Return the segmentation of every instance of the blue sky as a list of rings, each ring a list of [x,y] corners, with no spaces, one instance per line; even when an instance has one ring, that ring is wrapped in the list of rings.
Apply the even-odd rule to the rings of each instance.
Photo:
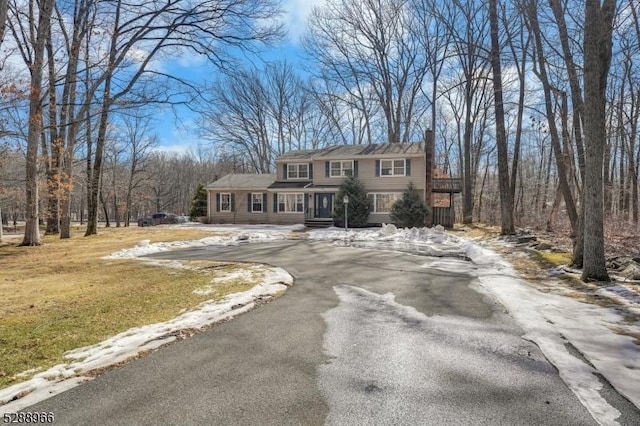
[[[248,64],[261,60],[270,61],[285,59],[294,65],[301,62],[302,50],[300,44],[300,40],[305,30],[307,18],[313,7],[322,5],[326,0],[283,0],[282,4],[284,11],[282,18],[288,34],[279,45],[267,48],[260,55],[260,59],[246,59]],[[173,113],[168,112],[159,114],[156,130],[159,138],[159,150],[182,153],[191,148],[195,149],[200,141],[196,120],[196,116],[185,107],[178,110],[178,120]],[[202,58],[191,56],[187,56],[169,64],[165,64],[168,70],[198,83],[214,79],[219,72]]]

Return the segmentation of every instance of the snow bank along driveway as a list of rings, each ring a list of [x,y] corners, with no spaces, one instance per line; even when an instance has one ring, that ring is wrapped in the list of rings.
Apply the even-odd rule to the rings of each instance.
[[[559,374],[599,423],[613,426],[620,413],[600,395],[603,385],[594,373],[602,374],[619,393],[640,408],[640,348],[629,335],[640,335],[640,324],[625,322],[622,314],[614,309],[580,302],[568,297],[540,292],[520,279],[510,265],[496,254],[468,240],[451,235],[441,228],[399,229],[391,225],[373,229],[345,230],[334,228],[304,232],[301,226],[200,226],[226,235],[204,238],[199,240],[152,244],[147,241],[112,254],[110,258],[136,258],[148,254],[183,248],[216,245],[233,245],[304,237],[317,240],[330,240],[334,244],[408,252],[428,257],[421,258],[425,268],[464,269],[478,277],[479,284],[501,302],[525,332],[524,338],[537,344],[552,364],[559,370]],[[184,328],[197,328],[251,309],[253,300],[282,291],[293,282],[290,274],[276,268],[266,275],[265,282],[246,292],[237,294],[218,304],[206,304],[171,321],[130,330],[92,347],[79,349],[66,354],[72,362],[38,374],[31,380],[0,391],[0,413],[35,403],[34,398],[42,399],[85,380],[78,373],[108,365],[161,345],[175,338],[175,333]],[[639,298],[620,300],[631,313],[640,309]],[[1,407],[17,394],[30,392],[29,396]],[[52,377],[72,377],[49,386],[44,385]],[[572,354],[570,347],[576,348],[584,358]],[[174,262],[168,266],[181,267]]]
[[[211,301],[204,302],[196,308],[168,321],[130,329],[95,345],[69,351],[63,356],[70,362],[57,365],[43,372],[29,371],[20,374],[29,375],[38,372],[31,379],[0,390],[0,414],[16,411],[71,388],[92,378],[96,371],[112,366],[174,341],[183,333],[194,329],[198,330],[248,311],[255,307],[257,302],[264,301],[285,290],[294,283],[292,276],[282,269],[263,265],[248,265],[245,273],[232,272],[226,276],[214,278],[211,284],[244,277],[251,279],[254,273],[263,277],[261,282],[247,291],[232,294],[217,302]],[[272,235],[260,233],[249,234],[245,233],[232,235],[225,237],[210,237],[195,241],[183,241],[151,244],[148,240],[141,241],[136,247],[121,250],[105,258],[109,259],[136,259],[162,267],[185,267],[178,261],[164,262],[152,261],[138,258],[143,255],[181,248],[211,245],[231,245],[243,241],[261,241],[284,238],[285,232],[281,231]],[[195,290],[201,294],[210,294],[213,286]]]

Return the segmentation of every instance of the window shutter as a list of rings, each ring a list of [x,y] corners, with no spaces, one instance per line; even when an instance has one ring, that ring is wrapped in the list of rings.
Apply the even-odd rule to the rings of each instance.
[[[276,213],[278,212],[278,195],[279,194],[275,193],[273,195],[273,212]]]
[[[216,211],[219,212],[220,212],[220,193],[217,193],[215,194],[216,198]]]
[[[358,161],[356,160],[354,160],[353,165],[353,173],[354,177],[358,177]]]
[[[248,193],[247,209],[248,212],[252,212],[252,193]]]
[[[309,163],[309,164],[308,168],[309,180],[313,180],[313,163]]]
[[[329,161],[325,161],[325,177],[330,177],[330,163]]]
[[[305,213],[306,214],[309,204],[309,195],[310,194],[306,193],[304,195],[304,201],[303,210]]]
[[[267,201],[268,195],[265,191],[265,193],[263,193],[263,199],[262,212],[267,212]]]
[[[287,180],[287,165],[286,162],[283,166],[283,180]]]
[[[234,212],[235,212],[235,193],[231,193],[230,196],[231,211]]]
[[[411,174],[411,169],[410,165],[411,165],[410,159],[406,159],[405,162],[405,172],[406,176],[410,176]]]
[[[380,160],[376,160],[375,165],[375,176],[378,177],[380,176]]]

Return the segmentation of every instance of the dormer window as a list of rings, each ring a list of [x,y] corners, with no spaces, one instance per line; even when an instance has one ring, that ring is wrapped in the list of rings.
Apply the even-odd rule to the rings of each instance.
[[[309,179],[309,164],[305,163],[296,163],[292,164],[287,164],[287,179]]]

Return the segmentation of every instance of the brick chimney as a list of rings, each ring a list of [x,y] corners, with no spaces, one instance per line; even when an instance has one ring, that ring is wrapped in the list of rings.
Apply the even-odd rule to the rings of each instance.
[[[432,210],[433,200],[433,179],[434,157],[434,153],[435,149],[433,132],[431,129],[427,129],[425,133],[425,174],[426,172],[425,181],[425,202],[431,213],[428,217],[426,224],[428,226],[432,226],[433,218]]]

